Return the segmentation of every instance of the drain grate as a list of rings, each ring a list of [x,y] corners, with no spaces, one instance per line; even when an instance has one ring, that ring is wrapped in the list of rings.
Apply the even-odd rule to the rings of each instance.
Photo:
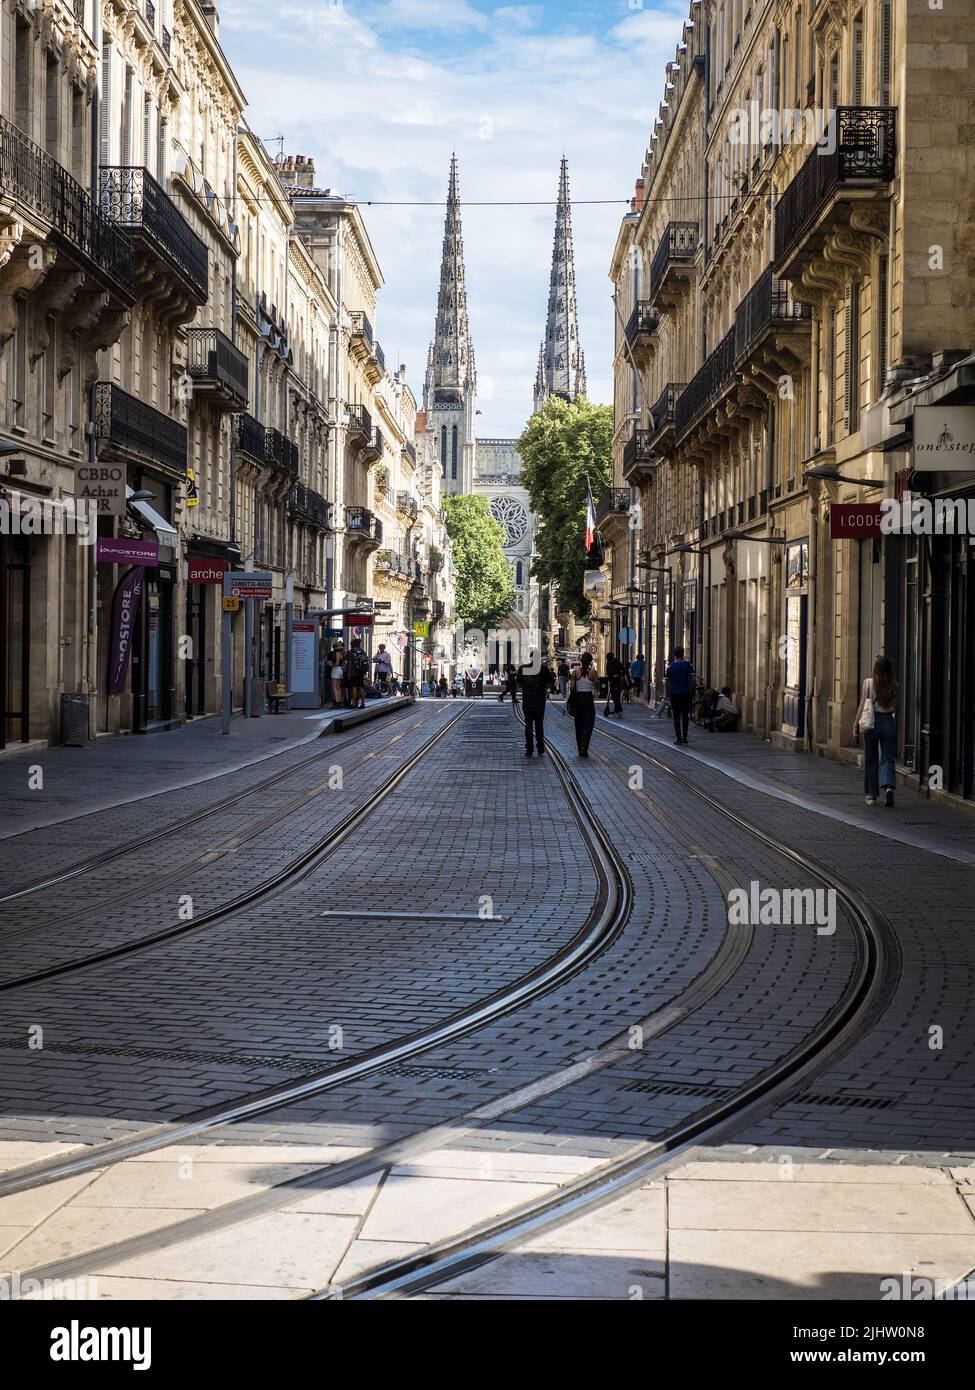
[[[43,1051],[69,1055],[118,1057],[128,1059],[178,1061],[225,1064],[255,1067],[266,1067],[299,1072],[322,1069],[321,1059],[285,1054],[269,1055],[197,1050],[135,1047],[124,1045],[73,1043],[45,1043]],[[25,1039],[0,1039],[0,1050],[31,1051]]]
[[[625,1091],[649,1094],[686,1095],[719,1099],[732,1094],[735,1088],[696,1083],[670,1083],[647,1081],[635,1081],[621,1088]]]
[[[901,1097],[887,1097],[819,1094],[807,1091],[789,1099],[784,1103],[812,1106],[837,1106],[849,1108],[876,1110],[887,1110],[900,1103]]]
[[[385,1076],[395,1076],[418,1079],[433,1079],[472,1080],[484,1075],[482,1071],[464,1068],[427,1066],[407,1064],[394,1064],[389,1067],[383,1069],[381,1074]]]

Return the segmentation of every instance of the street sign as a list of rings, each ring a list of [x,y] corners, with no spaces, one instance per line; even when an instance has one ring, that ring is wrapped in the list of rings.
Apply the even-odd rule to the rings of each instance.
[[[102,463],[77,463],[75,470],[75,498],[95,507],[99,516],[124,516],[126,508],[126,468],[124,464]]]
[[[363,614],[350,614],[348,618],[349,625],[362,626],[372,626],[375,616],[371,613]]]
[[[632,644],[636,639],[635,629],[630,627],[620,628],[618,636],[621,645],[628,646]]]
[[[429,622],[417,621],[413,623],[413,633],[414,637],[425,639],[429,637]]]
[[[392,606],[392,601],[375,601],[374,606],[376,610],[390,610]]]
[[[224,596],[245,599],[267,600],[273,596],[273,575],[268,572],[228,572],[224,575],[223,584]]]
[[[229,613],[238,611],[240,607],[240,599],[236,597],[223,596],[223,611]]]

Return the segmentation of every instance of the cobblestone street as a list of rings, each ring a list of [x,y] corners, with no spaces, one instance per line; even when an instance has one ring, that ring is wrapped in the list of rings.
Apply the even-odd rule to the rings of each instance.
[[[42,1278],[94,1278],[101,1298],[366,1297],[396,1278],[416,1298],[882,1298],[881,1281],[913,1274],[955,1282],[975,1268],[975,1100],[971,919],[975,842],[967,816],[913,796],[865,815],[857,769],[776,752],[756,738],[694,731],[685,749],[642,707],[597,722],[590,760],[582,761],[559,703],[548,707],[549,757],[526,760],[518,711],[489,700],[410,704],[336,734],[320,716],[238,721],[227,741],[210,720],[182,731],[0,759],[3,805],[0,1009],[0,1264]],[[733,891],[820,894],[836,892],[833,916],[799,921],[737,920],[729,908]],[[483,1226],[489,1243],[469,1269],[457,1249]],[[25,790],[39,760],[44,785]]]

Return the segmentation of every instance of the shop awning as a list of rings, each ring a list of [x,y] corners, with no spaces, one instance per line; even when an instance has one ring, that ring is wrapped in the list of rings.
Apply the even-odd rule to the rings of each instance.
[[[135,490],[127,485],[126,492],[128,503],[149,525],[155,532],[160,545],[175,549],[178,541],[178,534],[174,526],[151,506],[149,502],[143,499],[131,500]]]

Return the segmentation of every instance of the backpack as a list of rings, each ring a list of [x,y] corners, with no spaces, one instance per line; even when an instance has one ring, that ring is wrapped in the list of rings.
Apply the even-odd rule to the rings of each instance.
[[[350,678],[355,678],[354,684],[360,685],[368,669],[368,659],[363,649],[357,649],[349,653],[348,662],[349,674]]]

